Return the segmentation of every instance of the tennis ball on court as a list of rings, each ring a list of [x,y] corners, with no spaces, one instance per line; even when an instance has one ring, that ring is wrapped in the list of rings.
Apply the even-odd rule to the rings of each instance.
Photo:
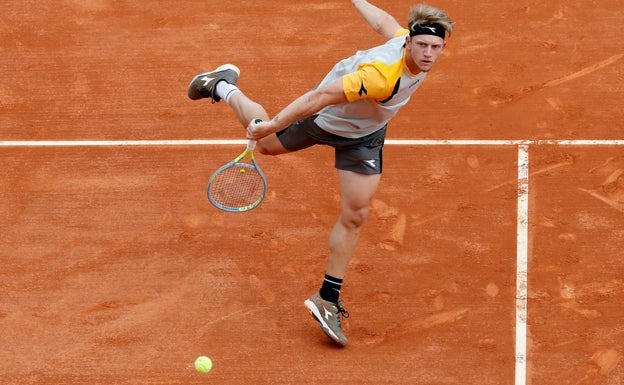
[[[212,366],[212,362],[210,358],[206,356],[199,356],[195,361],[194,365],[196,370],[201,373],[207,373],[211,370]]]
[[[241,174],[243,174],[247,171],[243,168],[241,168],[240,171]]]

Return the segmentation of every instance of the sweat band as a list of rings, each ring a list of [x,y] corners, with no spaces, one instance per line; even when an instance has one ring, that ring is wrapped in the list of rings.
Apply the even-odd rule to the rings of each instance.
[[[434,22],[433,24],[414,24],[410,29],[409,35],[412,37],[416,35],[431,35],[441,37],[443,40],[445,37],[445,30],[443,26]]]

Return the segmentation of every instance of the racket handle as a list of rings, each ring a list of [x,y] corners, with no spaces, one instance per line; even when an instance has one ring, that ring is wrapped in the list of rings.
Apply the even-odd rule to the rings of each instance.
[[[256,144],[256,141],[254,140],[249,140],[247,146],[247,150],[253,152],[255,148]],[[251,124],[257,124],[261,122],[262,122],[262,120],[258,118],[255,118],[252,122]]]

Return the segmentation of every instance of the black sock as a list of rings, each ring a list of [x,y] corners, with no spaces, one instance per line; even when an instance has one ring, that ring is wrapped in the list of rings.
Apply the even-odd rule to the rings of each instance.
[[[337,303],[339,298],[340,293],[343,281],[343,279],[339,279],[328,275],[325,275],[322,286],[319,293],[322,299],[333,303]]]

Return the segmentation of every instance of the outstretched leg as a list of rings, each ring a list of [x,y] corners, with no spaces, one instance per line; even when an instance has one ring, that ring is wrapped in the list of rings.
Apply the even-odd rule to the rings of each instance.
[[[212,71],[200,73],[193,78],[188,87],[188,97],[193,100],[205,98],[211,98],[214,103],[224,100],[231,107],[242,126],[246,129],[250,122],[254,119],[258,118],[264,120],[269,120],[268,114],[263,106],[246,96],[236,85],[238,78],[240,74],[240,70],[234,64],[225,64]],[[267,155],[276,155],[288,152],[281,144],[274,133],[262,139],[258,142],[257,149],[260,153]]]
[[[231,95],[228,103],[234,112],[241,124],[246,128],[249,123],[255,118],[259,118],[263,120],[268,120],[269,116],[263,106],[247,97],[241,90]],[[275,133],[259,140],[256,146],[257,151],[258,151],[264,155],[277,155],[289,152],[283,146]]]

